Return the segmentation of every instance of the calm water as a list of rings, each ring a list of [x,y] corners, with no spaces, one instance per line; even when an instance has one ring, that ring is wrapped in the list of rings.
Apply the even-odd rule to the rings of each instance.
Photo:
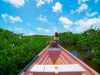
[[[88,52],[80,50],[79,50],[74,46],[65,46],[67,47],[63,47],[66,49],[74,55],[84,62],[91,67],[96,71],[99,73],[100,73],[100,65],[93,64],[91,61],[93,60],[89,59],[86,59],[86,53]]]

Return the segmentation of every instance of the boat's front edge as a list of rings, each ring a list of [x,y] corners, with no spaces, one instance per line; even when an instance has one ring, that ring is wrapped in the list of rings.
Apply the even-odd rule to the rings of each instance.
[[[43,49],[43,51],[39,53],[36,57],[32,57],[34,58],[29,62],[29,64],[24,67],[18,74],[19,75],[23,75],[24,72],[36,61],[39,57],[50,45],[47,46],[47,47]]]
[[[40,56],[35,56],[37,57],[34,57],[30,63],[24,67],[22,71],[18,73],[18,75],[22,75],[30,66],[30,64],[31,66],[33,62],[34,64],[35,60]]]
[[[74,59],[78,61],[81,65],[85,67],[94,75],[100,75],[100,74],[90,67],[82,61],[77,58],[77,57],[73,55],[68,51],[59,45],[60,49],[61,48],[66,52]]]

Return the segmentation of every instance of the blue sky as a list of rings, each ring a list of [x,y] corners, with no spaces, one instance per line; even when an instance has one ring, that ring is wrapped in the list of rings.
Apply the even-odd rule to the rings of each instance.
[[[14,32],[15,33],[23,33],[25,35],[43,34],[49,35],[53,35],[55,31],[56,32],[63,32],[70,31],[74,33],[79,33],[92,27],[95,28],[100,28],[100,0],[0,0],[0,28],[6,29]]]

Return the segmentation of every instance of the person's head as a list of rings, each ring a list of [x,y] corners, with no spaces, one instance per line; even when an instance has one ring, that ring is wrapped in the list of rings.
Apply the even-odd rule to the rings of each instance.
[[[59,35],[59,33],[57,32],[55,32],[55,36],[58,37]]]

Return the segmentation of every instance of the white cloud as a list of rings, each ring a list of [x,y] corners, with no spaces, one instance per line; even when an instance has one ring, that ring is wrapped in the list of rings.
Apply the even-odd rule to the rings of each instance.
[[[79,15],[79,13],[84,11],[88,9],[88,5],[85,3],[90,0],[77,0],[79,5],[81,5],[75,10],[70,9],[72,10],[70,10],[71,14],[78,13]]]
[[[58,2],[57,1],[53,7],[52,6],[52,11],[56,13],[61,12],[62,12],[62,4]]]
[[[100,0],[94,0],[95,3],[99,2]]]
[[[13,17],[15,16],[11,16],[6,13],[5,14],[1,14],[1,17],[6,21],[7,20],[11,22],[12,23],[19,22],[23,22],[23,20],[18,16]]]
[[[22,22],[22,19],[18,16],[12,17],[14,16],[10,16],[9,19],[12,23],[18,22]]]
[[[97,29],[100,28],[100,15],[99,17],[91,18],[86,18],[75,21],[74,22],[65,17],[60,17],[59,20],[64,26],[66,28],[68,29],[66,30],[73,31],[73,28],[70,26],[75,25],[76,26],[75,30],[77,31],[75,32],[82,32],[92,27]]]
[[[50,29],[49,29],[39,27],[34,30],[40,31],[38,32],[44,34],[46,33],[49,33],[50,31]]]
[[[86,27],[82,26],[78,26],[78,28],[77,26],[75,30],[78,32],[82,32],[86,30]]]
[[[52,32],[56,32],[57,31],[57,27],[55,25],[52,30],[45,28],[39,27],[34,29],[38,31],[38,33],[45,34],[51,33]]]
[[[98,12],[94,11],[96,12],[88,13],[90,12],[86,12],[86,16],[91,17],[92,17],[98,14]]]
[[[44,23],[47,22],[47,19],[44,15],[44,17],[40,15],[38,19],[40,21]]]
[[[37,33],[32,31],[24,34],[23,35],[27,36],[36,35]]]
[[[86,4],[81,4],[81,5],[77,10],[76,8],[76,12],[80,13],[81,12],[88,9],[88,5]]]
[[[82,19],[75,22],[75,24],[80,24],[78,25],[84,26],[95,25],[99,25],[100,27],[100,17],[98,18],[94,18],[86,19]]]
[[[44,29],[44,32],[48,32],[47,33],[51,31],[48,29]]]
[[[87,2],[89,0],[78,0],[78,4],[81,4]]]
[[[23,29],[20,27],[15,27],[14,30],[18,31],[22,31]]]
[[[9,3],[13,5],[18,8],[24,6],[25,2],[25,0],[4,0],[4,1]]]
[[[54,1],[52,0],[36,0],[37,4],[36,2],[37,7],[39,7],[45,4],[50,4],[50,3]]]
[[[70,12],[72,14],[73,14],[77,11],[71,9]]]
[[[22,22],[22,19],[18,16],[14,16],[16,17],[11,16],[6,13],[5,14],[1,14],[1,16],[4,20],[8,20],[13,23],[18,22]]]
[[[5,14],[1,14],[1,17],[4,19],[6,19],[6,17],[10,17],[9,16],[6,12]]]
[[[39,31],[44,29],[39,27],[34,30],[39,30]]]
[[[75,22],[75,24],[79,25],[80,26],[76,27],[76,31],[82,32],[83,31],[88,29],[92,26],[94,28],[100,28],[100,17],[96,18],[92,18],[88,19],[82,19]]]
[[[79,7],[75,10],[71,10],[71,14],[78,13],[79,15],[79,13],[84,11],[88,9],[88,5],[84,3],[79,6],[81,7]]]
[[[34,33],[33,32],[29,32],[28,35],[34,35]]]
[[[64,26],[64,28],[68,28],[74,23],[66,17],[60,17],[59,20]]]

